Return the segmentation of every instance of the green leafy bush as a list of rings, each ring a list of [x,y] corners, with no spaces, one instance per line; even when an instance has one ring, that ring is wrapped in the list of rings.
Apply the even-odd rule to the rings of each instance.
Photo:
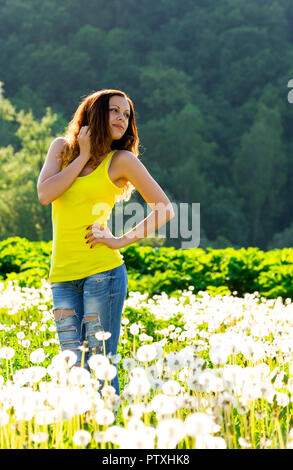
[[[201,290],[206,290],[214,295],[236,292],[238,296],[257,291],[262,295],[269,298],[293,298],[293,248],[276,249],[271,251],[265,252],[255,247],[236,249],[232,248],[218,249],[208,248],[206,251],[200,248],[185,250],[176,249],[172,247],[157,247],[141,246],[136,243],[122,249],[128,275],[128,291],[148,292],[150,296],[164,292],[168,295],[179,292],[193,285],[195,293]],[[39,287],[43,279],[48,280],[52,242],[33,242],[20,237],[13,237],[0,242],[0,275],[3,282],[16,279],[21,286]]]

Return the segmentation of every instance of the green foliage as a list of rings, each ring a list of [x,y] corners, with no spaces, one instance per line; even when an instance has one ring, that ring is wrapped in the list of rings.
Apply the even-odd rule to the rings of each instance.
[[[293,298],[293,264],[289,265],[284,266],[280,265],[270,267],[270,270],[267,272],[260,273],[259,280],[259,284],[261,287],[263,295],[270,298],[282,297],[283,299],[288,298]]]
[[[40,287],[42,279],[46,279],[48,276],[50,265],[50,256],[52,248],[52,242],[32,242],[20,237],[12,237],[0,242],[0,276],[6,281],[17,279],[19,285],[23,287],[27,286],[34,287]]]
[[[278,248],[280,249],[284,247],[289,247],[292,245],[293,237],[293,223],[288,227],[286,228],[282,231],[275,234],[274,235],[272,239],[269,243],[268,245],[268,249],[274,249]]]
[[[263,296],[270,298],[282,297],[284,299],[293,297],[293,248],[265,252],[253,247],[237,249],[232,248],[220,249],[209,248],[205,251],[199,248],[184,250],[177,250],[171,247],[152,248],[135,243],[121,250],[127,268],[128,278],[128,292],[137,291],[143,293],[147,292],[151,296],[165,292],[169,296],[179,296],[181,291],[193,286],[194,292],[207,291],[214,295],[224,295],[230,293],[240,296],[257,291]],[[0,275],[4,283],[15,279],[22,286],[39,287],[42,283],[42,279],[48,280],[52,242],[32,242],[20,237],[13,237],[0,242]]]
[[[280,198],[280,194],[286,181],[286,176],[284,172],[284,163],[285,159],[284,150],[282,139],[281,117],[278,109],[270,109],[266,106],[261,104],[254,122],[250,130],[242,137],[240,150],[237,153],[234,163],[234,176],[239,194],[245,199],[246,215],[247,220],[252,220],[251,232],[250,234],[253,245],[257,243],[258,238],[265,237],[265,233],[274,218],[277,219],[281,212],[284,206],[284,202]],[[268,217],[263,217],[265,213]]]
[[[167,328],[170,324],[170,319],[166,320],[162,319],[158,320],[153,313],[151,313],[150,309],[144,307],[138,308],[133,308],[129,306],[126,306],[124,315],[129,319],[130,325],[134,323],[139,324],[139,323],[143,324],[143,329],[142,331],[146,334],[155,338],[157,329]],[[183,323],[182,318],[183,314],[179,314],[172,316],[172,324],[176,327],[182,327]]]
[[[4,84],[9,100],[0,95],[0,239],[18,235],[33,240],[51,240],[50,208],[41,206],[36,193],[36,183],[51,139],[62,134],[81,98],[90,92],[103,88],[120,88],[126,91],[134,101],[141,145],[142,160],[173,202],[200,202],[204,230],[200,246],[205,249],[209,246],[216,248],[257,246],[266,250],[273,236],[292,224],[291,205],[293,187],[291,131],[293,123],[293,107],[286,101],[286,85],[293,76],[293,44],[291,5],[290,0],[259,2],[252,0],[224,0],[220,2],[184,0],[184,8],[175,0],[122,1],[89,0],[85,8],[81,1],[74,0],[1,0],[0,5],[0,81]],[[280,236],[275,247],[281,247],[282,240]]]
[[[37,181],[44,162],[47,151],[53,138],[52,130],[57,131],[56,123],[62,124],[60,117],[52,113],[50,108],[46,108],[46,113],[41,119],[36,120],[31,112],[17,111],[5,98],[0,104],[0,122],[13,123],[14,129],[15,146],[9,145],[0,149],[0,162],[1,166],[0,185],[0,240],[12,236],[22,236],[32,240],[51,240],[51,218],[50,207],[42,206],[37,196]]]

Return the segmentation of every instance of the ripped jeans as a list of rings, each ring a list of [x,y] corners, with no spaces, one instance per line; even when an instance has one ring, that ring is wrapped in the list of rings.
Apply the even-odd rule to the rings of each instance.
[[[78,356],[75,365],[81,365],[82,351],[79,349],[86,340],[88,350],[85,354],[84,366],[89,370],[87,362],[93,353],[103,354],[103,341],[98,341],[95,335],[98,331],[111,332],[111,337],[105,341],[106,353],[116,355],[120,333],[121,319],[124,302],[127,292],[128,278],[125,263],[113,269],[99,273],[77,280],[58,282],[51,283],[55,323],[60,344],[62,350],[71,350]],[[116,365],[117,373],[111,384],[119,395],[119,388],[118,369]]]

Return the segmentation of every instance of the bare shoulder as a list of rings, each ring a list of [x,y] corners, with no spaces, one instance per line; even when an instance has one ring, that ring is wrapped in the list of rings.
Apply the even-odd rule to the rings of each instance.
[[[57,158],[64,149],[67,144],[67,140],[63,137],[57,137],[52,141],[49,149],[48,154],[54,155]]]
[[[160,186],[155,180],[138,157],[131,152],[126,150],[117,151],[117,178],[124,178],[132,184],[138,191],[147,203],[153,208],[153,205],[159,203],[166,205],[170,204],[170,201]]]
[[[57,174],[61,169],[62,164],[61,153],[65,147],[67,143],[66,139],[62,137],[58,137],[52,141],[45,160],[44,164],[40,173],[38,181],[38,185],[44,181],[48,178]]]
[[[138,157],[134,155],[131,151],[125,150],[119,150],[115,153],[116,159],[122,162],[130,162],[135,159],[136,159],[137,161]]]
[[[117,158],[115,166],[116,175],[120,178],[124,178],[129,181],[135,186],[140,184],[141,180],[149,183],[153,179],[147,169],[137,156],[130,151],[126,150],[120,150],[115,154],[117,154]]]
[[[131,151],[125,150],[118,150],[115,154],[115,164],[114,164],[118,171],[119,170],[125,170],[128,168],[133,168],[138,167],[143,165],[137,156],[132,153]]]

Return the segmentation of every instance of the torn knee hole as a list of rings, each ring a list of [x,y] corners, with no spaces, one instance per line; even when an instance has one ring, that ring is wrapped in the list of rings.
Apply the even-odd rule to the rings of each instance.
[[[69,330],[73,331],[74,330],[75,332],[76,328],[73,326],[69,326],[67,327],[63,327],[58,329],[58,331],[61,331],[59,332]]]
[[[55,309],[54,312],[54,316],[56,320],[61,318],[63,317],[70,316],[75,314],[74,310],[70,309]]]
[[[84,317],[84,320],[87,321],[96,320],[100,318],[96,315],[94,316],[88,316]]]

